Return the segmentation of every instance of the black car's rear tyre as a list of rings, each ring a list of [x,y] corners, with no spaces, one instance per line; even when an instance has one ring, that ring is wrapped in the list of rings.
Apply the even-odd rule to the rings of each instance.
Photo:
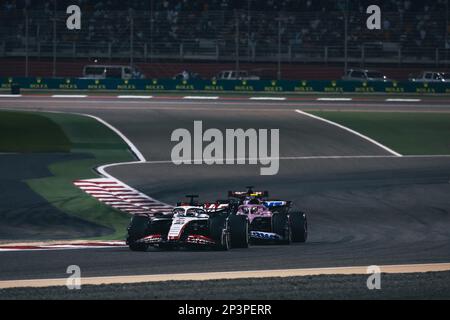
[[[272,231],[277,234],[284,238],[278,243],[283,244],[290,244],[291,242],[292,237],[291,228],[288,217],[286,214],[280,213],[274,213],[272,217]]]
[[[231,249],[230,232],[229,234],[228,230],[224,229],[222,235],[222,239],[221,244],[222,245],[218,246],[218,250],[226,251],[230,249]]]
[[[151,222],[150,218],[146,216],[139,216],[137,215],[132,217],[130,224],[128,228],[128,233],[127,242],[131,251],[146,251],[148,248],[148,244],[136,242],[140,239],[148,235],[149,230]]]
[[[249,244],[249,225],[247,217],[242,215],[229,215],[228,222],[230,230],[230,234],[231,246],[233,248],[248,248]]]
[[[225,229],[222,229],[222,234],[220,237],[220,238],[213,247],[214,250],[219,251],[229,251],[227,250],[231,249],[230,236],[229,232]]]
[[[225,250],[223,251],[229,250],[230,246],[230,239],[229,234],[227,229],[226,218],[220,215],[216,216],[209,217],[209,231],[211,238],[217,243],[213,246],[215,250]]]
[[[297,212],[295,213],[291,213],[289,218],[290,222],[290,226],[292,235],[292,241],[294,242],[298,242],[302,243],[306,242],[308,235],[308,227],[307,218],[305,213]]]
[[[147,251],[148,247],[148,244],[143,243],[129,242],[129,249],[132,251],[143,252]]]

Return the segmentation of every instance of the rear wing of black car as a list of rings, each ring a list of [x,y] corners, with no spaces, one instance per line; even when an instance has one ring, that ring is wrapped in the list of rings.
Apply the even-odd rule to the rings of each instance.
[[[186,195],[186,199],[187,197],[189,199],[188,203],[187,201],[181,202],[177,202],[177,206],[202,206],[202,204],[201,204],[196,200],[194,200],[200,197],[197,195]]]
[[[248,197],[255,198],[267,198],[269,195],[268,191],[255,191],[251,190],[250,192],[248,191],[229,191],[228,193],[228,197],[231,198],[244,199]]]

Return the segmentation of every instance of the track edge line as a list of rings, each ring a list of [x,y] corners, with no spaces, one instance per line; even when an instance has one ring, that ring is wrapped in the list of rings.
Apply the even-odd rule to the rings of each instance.
[[[324,122],[337,127],[353,134],[379,147],[397,157],[403,157],[403,155],[395,151],[375,140],[367,136],[347,127],[340,124],[321,117],[308,113],[298,109],[296,109],[295,112],[308,117]]]

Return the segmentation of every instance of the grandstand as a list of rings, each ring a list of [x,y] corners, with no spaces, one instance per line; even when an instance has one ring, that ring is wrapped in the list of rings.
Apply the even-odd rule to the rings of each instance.
[[[351,66],[363,67],[370,66],[413,68],[417,65],[443,68],[449,65],[449,0],[431,0],[425,1],[407,0],[372,1],[356,0],[348,1],[286,0],[241,1],[231,0],[156,0],[126,1],[111,0],[91,1],[87,0],[53,1],[8,0],[0,2],[0,58],[15,62],[26,56],[27,62],[26,69],[13,67],[15,63],[0,68],[0,75],[19,71],[20,75],[36,73],[41,75],[73,75],[69,68],[64,74],[57,71],[58,63],[74,64],[74,73],[79,73],[79,65],[96,58],[109,63],[126,61],[132,64],[140,64],[153,76],[172,76],[181,68],[156,68],[155,64],[205,62],[226,64],[235,68],[245,67],[260,73],[264,77],[275,78],[278,63],[280,71],[286,65],[301,65],[315,66],[320,69],[324,66],[342,66],[345,61]],[[65,7],[77,3],[83,11],[82,30],[70,31],[65,28]],[[377,2],[382,9],[382,31],[369,31],[365,28],[367,16],[366,7]],[[44,71],[38,69],[39,64],[47,66]],[[205,71],[207,77],[217,69]],[[52,70],[48,70],[50,62]]]

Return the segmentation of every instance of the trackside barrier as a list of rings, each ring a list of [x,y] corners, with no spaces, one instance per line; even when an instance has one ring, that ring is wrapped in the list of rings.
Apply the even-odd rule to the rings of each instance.
[[[0,89],[11,89],[12,84],[17,84],[23,89],[50,90],[93,90],[146,91],[150,92],[161,91],[180,91],[227,92],[255,92],[278,93],[282,92],[291,93],[306,93],[310,92],[327,93],[388,93],[397,94],[401,93],[436,94],[450,93],[450,83],[418,83],[405,81],[393,82],[365,82],[345,81],[301,80],[297,81],[285,80],[274,80],[224,81],[204,80],[184,81],[168,79],[146,79],[132,80],[110,79],[99,80],[68,78],[30,78],[11,77],[7,78],[0,78]]]

